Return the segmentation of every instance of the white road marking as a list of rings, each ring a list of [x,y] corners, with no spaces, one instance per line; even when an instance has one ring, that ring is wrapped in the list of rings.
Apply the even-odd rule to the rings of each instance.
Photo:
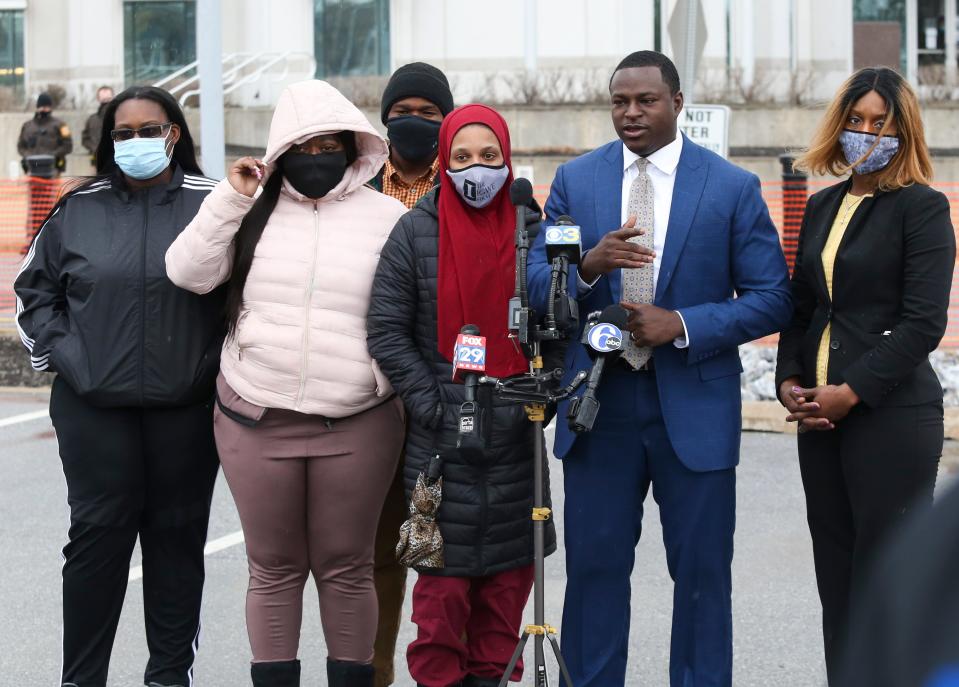
[[[0,419],[0,427],[5,427],[15,425],[49,417],[48,410],[44,409],[44,410],[21,414]]]
[[[244,542],[244,536],[242,531],[237,531],[206,543],[204,550],[204,555],[207,556],[232,547]],[[132,582],[143,578],[143,571],[142,566],[134,566],[130,570],[128,581]]]

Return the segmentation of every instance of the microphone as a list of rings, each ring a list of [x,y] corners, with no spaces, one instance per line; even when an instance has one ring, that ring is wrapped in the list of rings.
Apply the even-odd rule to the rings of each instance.
[[[556,219],[556,224],[547,227],[545,236],[546,252],[548,261],[552,262],[561,258],[565,259],[568,264],[578,264],[580,260],[582,251],[581,229],[569,215],[563,215]]]
[[[508,329],[515,334],[528,358],[531,352],[530,346],[535,340],[535,315],[529,307],[527,285],[527,267],[529,247],[529,236],[526,226],[526,210],[533,197],[533,189],[528,179],[518,178],[511,183],[509,191],[510,199],[515,208],[515,242],[516,248],[515,293],[509,302],[508,321]]]
[[[511,204],[518,207],[526,207],[533,200],[533,189],[529,180],[521,177],[515,179],[510,186],[509,192]],[[525,227],[525,216],[524,218],[524,229]]]
[[[578,305],[576,300],[569,295],[568,288],[569,265],[579,263],[582,252],[581,229],[569,215],[563,215],[557,219],[556,224],[545,228],[545,245],[547,258],[551,264],[550,290],[548,297],[548,309],[545,320],[546,329],[551,331],[566,332],[575,328],[578,323]]]
[[[485,372],[486,338],[480,335],[480,330],[476,325],[466,324],[461,329],[454,346],[453,375],[451,380],[455,383],[466,383],[470,377],[477,378]]]
[[[479,412],[476,395],[479,379],[485,371],[486,338],[480,335],[480,330],[476,325],[468,324],[463,326],[454,346],[454,362],[453,381],[464,383],[464,400],[460,408],[457,447],[465,451],[473,450],[482,452],[482,445]]]
[[[607,361],[613,360],[620,355],[625,346],[623,331],[626,327],[628,312],[617,304],[607,306],[601,313],[590,313],[581,341],[594,361],[587,378],[583,395],[572,399],[567,416],[569,427],[573,432],[580,433],[591,430],[597,417],[600,405],[596,395]]]

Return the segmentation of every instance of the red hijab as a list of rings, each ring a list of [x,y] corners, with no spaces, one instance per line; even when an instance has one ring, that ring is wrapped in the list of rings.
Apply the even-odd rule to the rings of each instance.
[[[510,140],[507,124],[499,113],[485,105],[471,104],[454,109],[444,120],[439,133],[439,156],[442,179],[439,195],[439,250],[437,300],[437,332],[439,353],[452,362],[455,339],[465,324],[476,324],[487,341],[486,372],[492,376],[502,377],[520,373],[528,369],[527,361],[513,341],[508,338],[508,302],[515,290],[515,210],[510,202],[509,189],[512,179]],[[503,187],[485,208],[473,208],[462,200],[445,171],[449,169],[452,141],[458,131],[469,124],[482,124],[492,130],[499,142],[510,173]]]

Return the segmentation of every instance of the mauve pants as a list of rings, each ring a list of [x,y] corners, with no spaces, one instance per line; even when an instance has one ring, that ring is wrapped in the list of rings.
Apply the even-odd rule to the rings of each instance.
[[[217,408],[214,417],[215,435],[223,470],[236,503],[246,541],[250,577],[246,607],[247,626],[254,662],[293,660],[297,655],[302,615],[302,593],[310,572],[317,586],[322,623],[330,660],[371,663],[377,624],[377,599],[373,581],[374,544],[380,511],[393,476],[404,438],[404,412],[400,401],[395,398],[363,413],[328,423],[324,418],[271,408],[253,428],[230,419]]]

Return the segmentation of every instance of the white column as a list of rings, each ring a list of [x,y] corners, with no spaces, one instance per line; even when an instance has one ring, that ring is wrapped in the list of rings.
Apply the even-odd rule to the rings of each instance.
[[[537,23],[537,0],[525,0],[524,15],[524,63],[525,69],[529,72],[535,72],[537,68],[537,56],[538,52],[537,37],[538,24]]]
[[[747,90],[752,86],[755,75],[755,43],[754,18],[755,10],[753,0],[741,0],[739,7],[741,13],[738,24],[740,28],[740,34],[739,38],[743,88]]]
[[[918,13],[917,0],[906,0],[905,44],[906,52],[906,77],[915,87],[918,83]]]
[[[956,27],[957,15],[957,0],[944,0],[944,7],[945,29],[944,33],[945,49],[945,74],[946,84],[951,87],[955,87],[957,79],[957,49],[956,45],[957,33]]]
[[[797,0],[789,0],[789,68],[791,74],[796,74],[798,67],[798,23]]]
[[[206,175],[221,180],[225,175],[225,145],[223,99],[222,52],[221,0],[198,0],[196,9],[198,73],[200,84],[200,126],[202,165]]]

